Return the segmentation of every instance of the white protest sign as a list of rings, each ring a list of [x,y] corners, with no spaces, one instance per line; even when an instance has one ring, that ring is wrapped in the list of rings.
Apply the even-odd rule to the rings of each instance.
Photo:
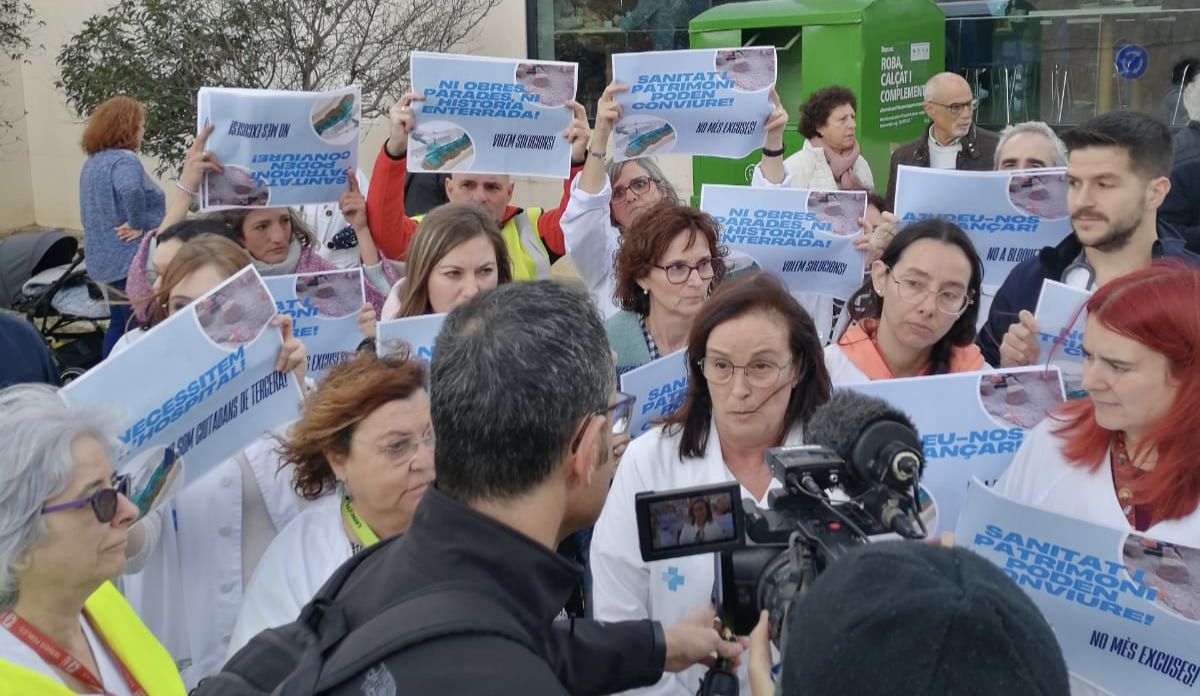
[[[358,86],[326,92],[297,92],[203,87],[198,94],[197,131],[212,122],[214,129],[206,144],[223,165],[222,173],[207,173],[201,188],[201,209],[206,210],[245,207],[273,207],[336,202],[348,186],[347,172],[357,168],[361,98]]]
[[[628,431],[634,439],[655,426],[653,421],[669,417],[682,405],[687,392],[688,374],[685,348],[675,352],[620,375],[620,391],[636,396]]]
[[[337,363],[350,359],[364,338],[357,324],[358,315],[365,300],[362,268],[355,269],[265,277],[264,281],[276,304],[278,313],[293,317],[292,334],[304,343],[308,356],[308,376],[317,381]]]
[[[1200,567],[1200,550],[1163,542],[1118,529],[1101,526],[1014,502],[975,481],[967,493],[955,533],[955,541],[995,563],[1028,594],[1054,631],[1069,670],[1079,679],[1114,694],[1192,694],[1200,671],[1200,592],[1194,578]]]
[[[875,381],[847,386],[852,390],[884,399],[911,418],[922,440],[926,464],[921,483],[933,499],[937,515],[936,524],[929,527],[931,534],[954,528],[968,483],[973,476],[992,482],[1007,468],[1028,431],[1044,419],[1052,409],[1064,401],[1062,384],[1058,371],[1034,366],[994,372],[959,373],[935,376]]]
[[[121,473],[134,473],[144,465],[157,466],[167,449],[184,458],[184,475],[190,482],[265,433],[298,417],[303,395],[294,374],[273,371],[283,343],[280,331],[270,325],[277,308],[257,271],[250,266],[173,315],[122,352],[113,355],[62,390],[63,396],[71,403],[101,409],[112,414],[123,448],[113,466]]]
[[[574,116],[568,102],[575,99],[578,67],[575,63],[505,59],[421,52],[412,52],[410,67],[413,90],[425,98],[412,104],[416,125],[408,140],[408,168],[410,172],[462,172],[566,178],[570,173],[571,144],[563,135]]]
[[[731,250],[742,252],[753,258],[763,270],[778,278],[793,292],[817,292],[845,300],[863,284],[864,254],[854,248],[853,239],[862,232],[859,221],[866,212],[866,192],[833,192],[786,188],[765,188],[704,184],[701,193],[700,208],[714,217],[721,226],[720,242]]]
[[[776,80],[776,54],[773,46],[730,49],[687,50],[613,54],[612,59],[613,81],[629,87],[628,91],[618,93],[615,100],[622,106],[622,117],[615,122],[612,156],[618,161],[666,153],[740,158],[763,146],[765,117],[772,111],[768,93]]]
[[[435,341],[447,314],[443,313],[381,321],[377,324],[376,353],[381,357],[398,353],[406,353],[409,358],[418,359],[429,363],[432,359]]]
[[[1014,267],[1023,261],[1036,258],[1042,247],[1056,245],[1072,232],[1066,201],[1067,187],[1064,168],[1015,171],[976,172],[900,166],[898,170],[895,206],[901,227],[918,220],[929,218],[943,218],[954,222],[969,235],[984,263],[984,286],[999,287]]]
[[[1074,365],[1077,371],[1083,360],[1082,338],[1086,319],[1084,308],[1091,295],[1088,291],[1078,289],[1046,278],[1043,283],[1035,311],[1040,349],[1039,363],[1050,361],[1057,365]]]

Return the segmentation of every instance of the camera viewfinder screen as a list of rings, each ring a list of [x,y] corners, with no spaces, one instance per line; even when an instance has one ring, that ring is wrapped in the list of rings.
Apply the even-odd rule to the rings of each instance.
[[[652,502],[649,506],[652,548],[656,551],[708,544],[735,539],[734,512],[734,499],[729,492]]]

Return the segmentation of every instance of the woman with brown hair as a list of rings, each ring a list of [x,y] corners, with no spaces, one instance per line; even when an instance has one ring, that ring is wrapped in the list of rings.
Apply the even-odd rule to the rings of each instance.
[[[626,449],[594,532],[590,551],[593,580],[593,610],[595,618],[606,622],[649,618],[670,626],[699,605],[709,603],[714,577],[714,557],[706,554],[647,563],[640,557],[634,500],[639,491],[659,491],[738,481],[742,498],[749,497],[765,508],[769,491],[780,486],[764,463],[766,448],[803,443],[803,425],[832,392],[816,328],[809,316],[778,280],[757,271],[724,283],[696,316],[687,341],[688,389],[683,406],[663,425],[638,437]],[[662,677],[656,693],[695,694],[703,669],[694,668]]]
[[[249,584],[229,647],[231,655],[260,631],[295,620],[300,611],[338,566],[364,547],[405,532],[426,488],[433,480],[433,445],[425,370],[419,362],[365,352],[334,367],[306,402],[300,418],[279,447],[284,465],[294,466],[293,484],[296,493],[312,503],[275,538],[262,557]]]
[[[390,319],[448,312],[481,292],[512,281],[512,272],[507,249],[497,225],[484,209],[468,203],[449,203],[436,208],[424,217],[409,245],[407,256],[407,276],[394,286],[383,309],[383,319]]]
[[[623,235],[615,262],[615,297],[622,309],[607,320],[606,325],[610,346],[617,355],[617,372],[621,374],[684,347],[694,318],[725,275],[726,249],[718,244],[718,223],[707,213],[672,202],[662,202],[646,210]]]
[[[145,171],[137,153],[140,148],[145,130],[146,109],[136,100],[126,96],[116,96],[100,104],[90,115],[81,144],[88,156],[80,175],[80,210],[88,272],[94,280],[124,293],[129,267],[143,233],[158,227],[165,214],[165,195]],[[112,302],[110,306],[110,323],[103,343],[103,355],[107,356],[117,339],[124,333],[131,314],[128,304]]]

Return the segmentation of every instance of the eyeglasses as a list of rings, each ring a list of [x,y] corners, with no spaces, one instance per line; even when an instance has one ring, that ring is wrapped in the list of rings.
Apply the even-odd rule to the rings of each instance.
[[[973,113],[977,111],[980,101],[977,97],[968,102],[957,102],[949,104],[944,104],[932,101],[926,102],[944,108],[954,115],[959,115],[964,108],[969,108]]]
[[[961,314],[972,301],[969,295],[963,292],[947,290],[940,291],[932,290],[927,282],[913,278],[907,278],[901,279],[891,275],[891,280],[897,287],[898,294],[901,301],[911,304],[917,304],[923,301],[927,295],[935,295],[935,304],[938,310],[946,314],[956,316]],[[888,268],[888,273],[892,274],[892,269]]]
[[[694,267],[682,262],[674,262],[667,265],[654,265],[666,273],[667,280],[672,284],[681,285],[688,281],[693,271],[697,273],[698,277],[702,280],[712,279],[717,272],[723,268],[723,260],[708,257],[701,259]]]
[[[435,436],[432,428],[426,428],[419,438],[402,437],[391,443],[380,448],[379,452],[397,466],[401,466],[409,464],[415,456],[419,445],[424,445],[426,449],[432,451],[435,446]]]
[[[614,403],[602,409],[598,409],[590,413],[579,430],[572,443],[571,452],[575,453],[578,449],[585,431],[587,422],[591,417],[606,415],[610,410],[613,414],[612,421],[612,433],[614,437],[627,434],[633,407],[637,396],[617,391],[617,398]]]
[[[130,478],[127,474],[115,478],[114,487],[99,490],[87,497],[51,506],[46,506],[41,509],[42,515],[70,509],[78,509],[90,505],[98,522],[106,524],[112,521],[116,514],[121,496],[128,497],[130,482]]]
[[[774,386],[785,369],[791,365],[791,361],[781,365],[770,361],[762,360],[755,360],[745,365],[736,365],[724,358],[706,356],[698,361],[702,373],[710,383],[721,385],[728,383],[732,380],[737,370],[742,370],[751,386],[762,388]]]
[[[639,196],[645,194],[650,188],[652,184],[657,184],[657,180],[651,177],[645,176],[641,176],[633,179],[626,185],[621,185],[614,188],[612,192],[612,202],[620,203],[625,200],[627,193],[631,191]]]

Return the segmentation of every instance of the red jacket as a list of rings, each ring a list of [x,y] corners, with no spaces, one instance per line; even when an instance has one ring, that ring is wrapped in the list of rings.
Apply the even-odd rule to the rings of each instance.
[[[407,173],[406,157],[394,158],[388,154],[385,147],[381,147],[370,181],[367,205],[368,222],[372,236],[379,249],[387,258],[405,260],[408,245],[417,227],[417,221],[407,216],[404,207],[404,184]],[[538,234],[550,253],[559,256],[565,255],[566,251],[560,220],[570,197],[570,180],[581,171],[581,167],[572,167],[570,175],[563,183],[563,194],[558,207],[541,213],[537,220]],[[500,224],[501,228],[523,208],[509,205]]]

